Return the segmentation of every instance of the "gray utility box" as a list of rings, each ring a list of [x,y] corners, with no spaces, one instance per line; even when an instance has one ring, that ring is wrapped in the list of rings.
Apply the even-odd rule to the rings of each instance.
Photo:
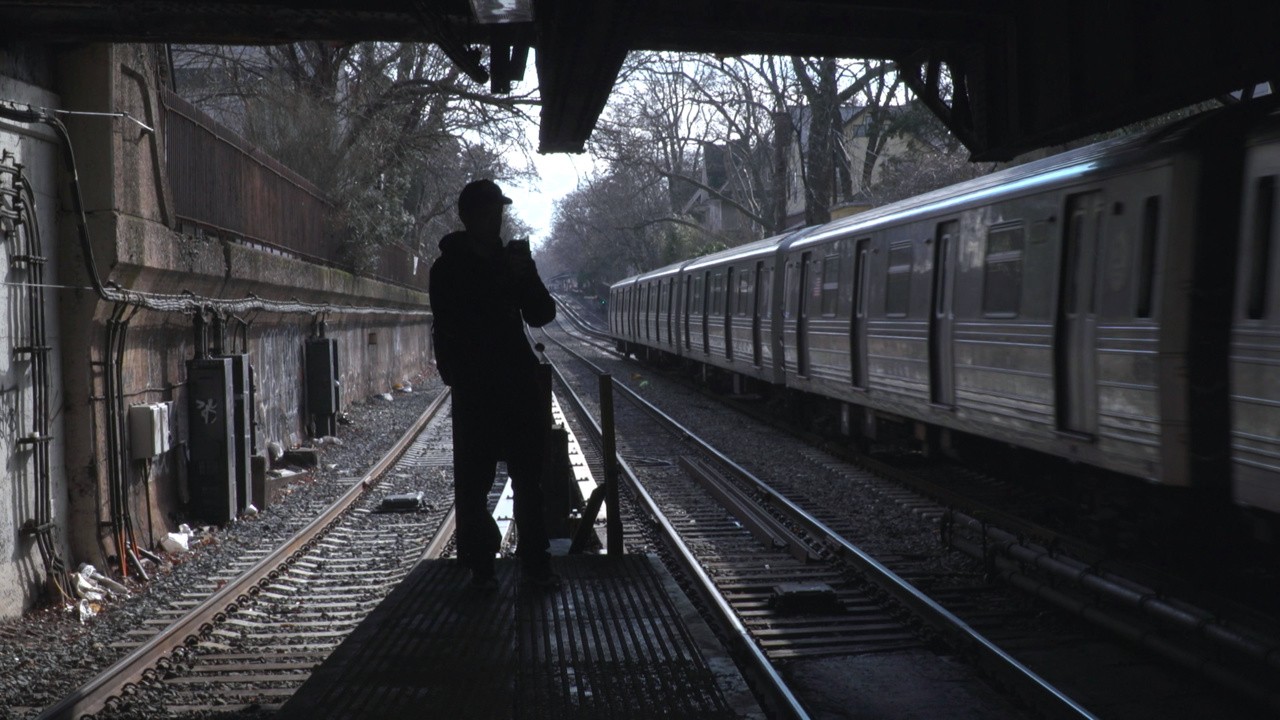
[[[208,521],[221,524],[231,521],[237,516],[235,410],[233,362],[229,357],[216,358],[199,358],[187,361],[188,441],[188,486],[193,513]]]
[[[252,477],[250,460],[253,450],[253,440],[252,413],[253,405],[250,364],[248,354],[235,354],[218,357],[231,360],[232,384],[234,403],[232,410],[234,443],[233,454],[235,483],[237,498],[236,510],[238,515],[242,513],[252,501],[253,494],[251,488]]]
[[[314,426],[313,433],[317,438],[336,434],[336,416],[340,407],[340,387],[337,342],[329,338],[309,338],[305,344],[305,380],[307,411]]]

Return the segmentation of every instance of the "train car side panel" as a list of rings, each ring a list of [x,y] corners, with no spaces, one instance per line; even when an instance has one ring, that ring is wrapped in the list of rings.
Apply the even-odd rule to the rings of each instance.
[[[1231,450],[1235,500],[1242,504],[1280,513],[1280,286],[1280,250],[1275,243],[1280,231],[1280,213],[1276,213],[1280,195],[1280,137],[1272,136],[1251,145],[1246,160],[1241,247],[1230,361],[1230,398],[1232,418]]]

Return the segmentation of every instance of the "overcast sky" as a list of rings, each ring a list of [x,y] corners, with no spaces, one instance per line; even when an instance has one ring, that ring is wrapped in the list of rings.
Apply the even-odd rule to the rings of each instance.
[[[541,180],[525,186],[503,184],[504,193],[513,199],[513,211],[534,229],[531,241],[535,247],[550,234],[555,202],[577,188],[580,181],[585,181],[592,172],[593,161],[589,153],[575,154],[564,153],[536,154],[532,157]],[[537,84],[536,63],[536,53],[531,51],[524,80],[515,87],[514,94],[519,94]],[[537,148],[539,129],[535,121],[527,124],[526,133],[531,147]]]
[[[577,188],[580,179],[585,180],[591,172],[592,162],[588,154],[558,154],[534,155],[534,162],[541,179],[526,186],[512,185],[503,187],[504,193],[513,199],[513,212],[534,228],[532,241],[535,246],[547,238],[551,228],[555,202]],[[531,130],[536,139],[537,128]]]

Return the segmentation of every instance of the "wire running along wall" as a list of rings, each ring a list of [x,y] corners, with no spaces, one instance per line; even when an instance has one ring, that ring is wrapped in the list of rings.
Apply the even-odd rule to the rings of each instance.
[[[31,422],[14,440],[16,452],[29,455],[31,495],[24,510],[31,514],[21,524],[21,535],[35,539],[47,576],[57,591],[68,598],[66,583],[67,569],[59,551],[54,512],[51,465],[52,421],[50,405],[52,382],[50,367],[52,349],[47,336],[44,267],[48,260],[43,245],[37,211],[35,192],[11,153],[4,151],[0,156],[0,235],[6,252],[12,284],[10,293],[11,349],[14,363],[27,365],[29,408],[23,408],[22,416]]]

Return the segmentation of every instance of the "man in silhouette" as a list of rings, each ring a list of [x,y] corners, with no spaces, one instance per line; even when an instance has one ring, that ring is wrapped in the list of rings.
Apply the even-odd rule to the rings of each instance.
[[[502,539],[486,504],[499,459],[505,460],[515,490],[515,518],[523,581],[541,587],[554,587],[559,581],[550,569],[541,483],[547,412],[536,376],[538,362],[525,335],[524,323],[539,328],[555,318],[555,305],[538,274],[527,241],[504,244],[500,236],[505,206],[512,203],[490,179],[468,183],[458,198],[458,212],[465,230],[448,234],[440,241],[441,255],[430,269],[429,282],[436,364],[443,380],[452,390],[457,557],[471,572],[475,587],[494,588],[494,560]]]

